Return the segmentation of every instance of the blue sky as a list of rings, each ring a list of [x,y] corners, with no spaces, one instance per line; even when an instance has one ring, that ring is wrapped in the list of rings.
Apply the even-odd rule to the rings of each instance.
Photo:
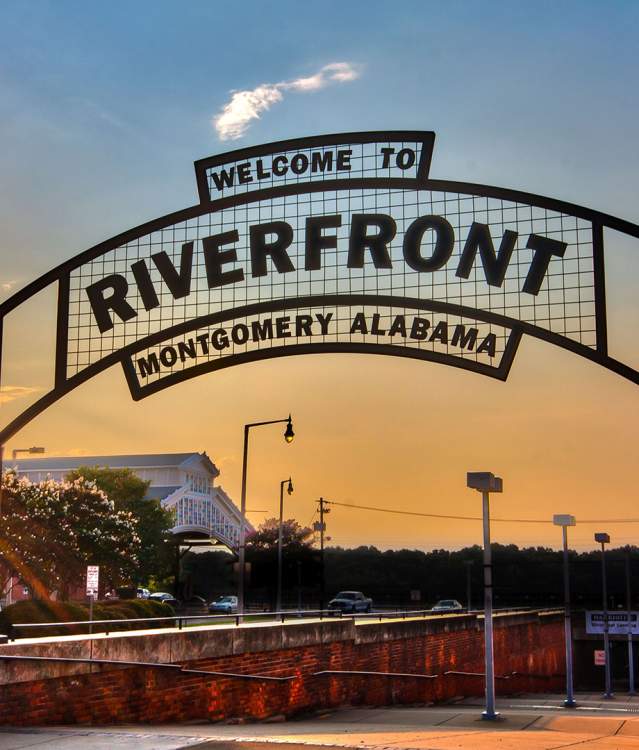
[[[253,125],[238,145],[297,135],[353,129],[406,128],[434,129],[439,135],[432,174],[512,186],[552,194],[633,218],[638,104],[636,96],[639,4],[620,2],[451,3],[399,2],[391,8],[386,2],[261,3],[169,2],[111,3],[43,2],[4,2],[0,14],[0,133],[4,146],[1,161],[4,200],[18,208],[29,199],[44,200],[46,212],[80,213],[75,207],[119,191],[123,202],[115,204],[124,226],[191,202],[194,193],[190,161],[222,149],[209,120],[229,98],[229,91],[310,75],[329,62],[346,61],[362,65],[362,76],[355,82],[304,95],[292,93]],[[88,228],[74,242],[92,240]],[[46,187],[56,184],[54,196]]]
[[[238,146],[315,133],[373,129],[428,129],[438,133],[431,175],[518,188],[575,202],[638,221],[637,194],[639,102],[635,94],[638,72],[639,4],[632,2],[398,2],[392,8],[385,2],[262,3],[188,2],[8,2],[0,9],[0,218],[4,229],[0,249],[17,257],[10,270],[0,271],[0,283],[24,282],[79,251],[126,228],[195,202],[193,160]],[[308,93],[289,91],[237,141],[220,143],[210,120],[229,101],[230,92],[309,76],[335,61],[358,65],[359,79]]]
[[[197,202],[193,161],[224,150],[291,137],[352,130],[423,129],[437,132],[431,176],[519,188],[592,207],[639,223],[638,73],[639,2],[378,2],[374,0],[304,2],[88,2],[3,0],[0,11],[0,299],[18,287],[84,249],[140,223]],[[321,373],[305,357],[200,379],[133,406],[118,371],[71,395],[20,438],[58,452],[78,449],[104,452],[206,448],[225,466],[225,485],[237,497],[239,423],[262,416],[256,391],[286,370],[308,385],[297,394],[317,428],[317,453],[335,464],[336,485],[307,486],[308,492],[362,501],[344,458],[354,441],[363,447],[357,464],[360,477],[376,465],[389,466],[379,492],[405,492],[405,507],[444,493],[464,504],[463,476],[469,460],[482,469],[483,446],[475,445],[455,463],[443,444],[425,437],[431,462],[452,467],[450,483],[439,486],[428,471],[398,478],[404,456],[415,446],[402,435],[402,419],[414,419],[417,433],[431,416],[456,446],[487,424],[507,465],[527,481],[532,460],[576,498],[590,494],[593,505],[615,475],[619,514],[635,505],[636,394],[631,384],[562,352],[528,343],[507,385],[420,364],[429,388],[418,408],[393,386],[398,373],[413,376],[415,365],[377,357],[373,379],[367,357],[350,366],[326,357]],[[236,91],[307,78],[334,63],[348,63],[359,77],[303,92],[290,87],[238,140],[221,142],[211,122]],[[633,332],[638,326],[639,247],[621,241],[610,248],[607,260],[610,320],[621,322],[625,354],[638,354]],[[197,415],[168,439],[162,428],[164,415],[178,414],[183,404],[197,404]],[[366,426],[357,427],[358,415],[379,408],[388,433],[377,443]],[[344,394],[334,413],[351,441],[331,444],[329,401],[338,388]],[[43,363],[24,359],[10,372],[30,386]],[[290,397],[267,385],[274,405],[288,412]],[[537,495],[533,484],[520,496],[520,510]],[[599,472],[600,442],[607,442],[609,460]],[[300,463],[308,475],[325,481],[325,471]],[[269,490],[268,476],[256,490],[256,507]],[[493,405],[512,417],[504,430]],[[556,404],[566,377],[575,385]],[[304,394],[315,387],[317,402],[304,402]],[[135,418],[138,422],[122,435],[122,423]],[[293,471],[273,458],[283,477]],[[460,400],[454,410],[441,391]],[[524,435],[536,419],[539,435]],[[551,458],[544,439],[559,446]],[[247,401],[227,398],[235,390]],[[86,425],[97,419],[101,433]],[[337,544],[357,539],[338,535]]]

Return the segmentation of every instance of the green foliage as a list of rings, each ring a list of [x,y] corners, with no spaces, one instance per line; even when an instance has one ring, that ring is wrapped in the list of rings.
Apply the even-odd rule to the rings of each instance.
[[[278,544],[279,524],[279,519],[275,518],[265,519],[256,531],[249,535],[246,542],[247,551],[254,551],[276,549]],[[287,519],[282,522],[282,548],[290,551],[311,546],[313,539],[313,533],[310,528],[301,526],[295,519]]]
[[[167,542],[169,530],[174,524],[171,512],[163,508],[158,500],[146,498],[149,482],[140,479],[134,472],[127,468],[114,469],[107,467],[83,466],[69,473],[66,478],[70,480],[80,477],[92,482],[108,496],[118,510],[131,513],[137,521],[137,533],[141,541],[135,578],[136,583],[145,584],[151,579],[165,581],[172,576],[174,547]]]
[[[442,598],[455,598],[465,605],[467,597],[467,561],[470,565],[473,606],[480,607],[483,601],[483,552],[481,547],[475,546],[459,550],[393,550],[381,551],[373,547],[364,546],[354,549],[330,548],[326,550],[326,591],[329,596],[343,589],[363,590],[378,605],[408,605],[426,608]],[[561,605],[563,601],[563,561],[561,552],[545,547],[519,548],[515,545],[493,544],[493,580],[496,607]],[[572,599],[575,605],[599,608],[601,604],[601,578],[599,552],[578,553],[570,552],[570,563]],[[611,596],[610,605],[625,601],[625,550],[608,551],[608,583]],[[631,548],[631,570],[639,571],[639,549]],[[410,602],[410,590],[420,591],[421,602]]]
[[[21,630],[16,625],[23,623],[74,622],[89,621],[89,606],[85,604],[47,600],[25,600],[6,607],[0,614],[0,632],[11,635],[16,633],[23,637],[39,637],[88,633],[88,625],[47,627]],[[93,620],[109,620],[162,617],[171,617],[175,613],[168,604],[151,600],[108,600],[94,603]],[[112,631],[151,628],[157,627],[160,623],[153,621],[147,623],[125,624],[113,624]]]
[[[3,479],[3,511],[0,517],[0,553],[9,567],[26,583],[37,598],[48,598],[51,592],[56,591],[65,599],[70,587],[81,584],[87,564],[101,565],[103,579],[111,586],[130,579],[139,565],[136,555],[140,543],[133,515],[125,510],[116,509],[112,501],[92,483],[79,478],[72,481],[58,482],[49,479],[35,484],[24,478],[18,478],[14,472],[7,472]]]

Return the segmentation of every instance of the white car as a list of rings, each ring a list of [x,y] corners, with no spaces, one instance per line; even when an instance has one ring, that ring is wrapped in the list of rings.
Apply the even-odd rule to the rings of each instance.
[[[462,605],[459,601],[452,599],[448,599],[446,600],[440,600],[432,607],[432,611],[437,612],[448,612],[461,611],[464,609]]]
[[[150,596],[150,592],[148,589],[144,588],[137,588],[137,595],[136,593],[137,598],[144,599],[148,599]]]
[[[237,613],[238,607],[238,596],[227,595],[218,597],[215,601],[209,604],[209,611],[211,614],[224,613],[228,614]]]

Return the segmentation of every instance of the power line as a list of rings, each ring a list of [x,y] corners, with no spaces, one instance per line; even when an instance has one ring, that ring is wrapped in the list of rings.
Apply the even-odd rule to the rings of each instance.
[[[478,516],[463,516],[436,514],[402,510],[372,506],[368,506],[332,501],[323,501],[327,504],[348,508],[413,516],[451,520],[474,521],[482,521],[482,518]],[[639,518],[629,518],[625,519],[578,519],[578,524],[639,523]],[[537,524],[553,524],[552,520],[542,519],[520,518],[491,518],[491,522],[509,522]]]

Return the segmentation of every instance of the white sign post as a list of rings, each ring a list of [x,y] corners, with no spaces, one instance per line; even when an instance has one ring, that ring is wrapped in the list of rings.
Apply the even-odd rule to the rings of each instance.
[[[99,566],[87,566],[86,583],[86,595],[89,597],[98,597],[99,577]]]
[[[89,622],[92,623],[93,617],[93,600],[98,596],[99,582],[99,566],[87,566],[86,583],[86,594],[89,599]],[[89,633],[92,633],[92,626],[90,623],[89,628]]]

